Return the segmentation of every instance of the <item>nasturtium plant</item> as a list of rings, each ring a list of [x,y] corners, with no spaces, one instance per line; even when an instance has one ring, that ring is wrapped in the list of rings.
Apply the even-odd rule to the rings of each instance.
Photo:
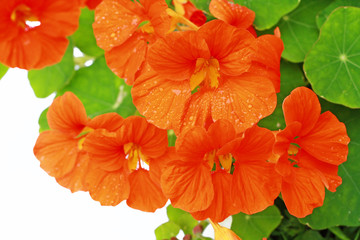
[[[235,0],[235,2],[245,6],[252,10],[256,13],[256,17],[254,23],[256,29],[262,31],[270,28],[277,24],[277,23],[281,18],[283,16],[295,9],[299,4],[301,0],[269,0],[265,1],[261,0]]]
[[[244,240],[255,240],[264,238],[268,238],[273,230],[280,224],[282,217],[279,211],[276,206],[271,206],[261,212],[251,215],[249,215],[242,213],[237,214],[232,216],[233,220],[232,221],[231,229],[239,236]]]
[[[282,56],[285,59],[292,62],[303,62],[306,55],[313,45],[318,38],[319,32],[316,25],[316,16],[319,12],[330,4],[332,0],[319,0],[315,1],[311,0],[301,0],[300,4],[296,9],[289,13],[283,16],[278,24],[281,33],[281,37],[284,43],[284,50]]]
[[[352,7],[343,7],[335,10],[329,17],[327,21],[323,24],[319,38],[307,56],[304,63],[304,71],[315,92],[329,101],[347,106],[353,108],[360,108],[360,44],[358,44],[360,39],[360,31],[359,27],[360,21],[360,8]]]
[[[167,207],[168,221],[154,230],[157,240],[174,240],[184,234],[183,240],[211,240],[203,234],[205,229],[211,223],[216,240],[297,239],[359,239],[360,235],[360,158],[359,141],[360,97],[360,3],[354,0],[165,0],[124,0],[32,1],[18,0],[5,2],[0,11],[1,24],[0,29],[0,79],[11,66],[29,70],[28,77],[37,98],[57,95],[50,107],[44,110],[39,118],[40,132],[34,148],[34,154],[40,162],[40,166],[62,186],[73,192],[86,190],[92,199],[103,205],[115,206],[124,201],[132,208],[151,213],[171,202]],[[232,216],[231,230],[220,223]]]
[[[333,11],[337,8],[347,6],[360,7],[360,1],[356,0],[333,0],[326,8],[319,12],[316,18],[316,23],[318,28],[320,29],[323,24],[327,19],[331,13]]]

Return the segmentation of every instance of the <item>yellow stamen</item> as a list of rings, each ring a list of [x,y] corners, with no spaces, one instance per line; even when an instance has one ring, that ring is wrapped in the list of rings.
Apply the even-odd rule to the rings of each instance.
[[[27,26],[26,21],[30,21],[35,22],[40,20],[31,12],[31,8],[27,6],[24,4],[20,4],[15,8],[11,14],[10,18],[13,22],[17,23],[17,25],[23,28],[26,28]]]
[[[204,159],[209,165],[212,170],[215,161],[216,155],[216,150],[213,150],[213,151],[206,153]]]
[[[288,155],[296,155],[298,153],[299,149],[300,148],[295,145],[291,144],[290,145],[288,149]]]
[[[200,28],[197,26],[189,20],[183,16],[169,8],[166,11],[168,15],[172,18],[172,26],[170,32],[172,32],[175,28],[174,26],[178,24],[179,23],[189,26],[192,30],[197,30]]]
[[[83,149],[83,145],[85,138],[86,135],[90,132],[94,131],[94,129],[89,127],[84,127],[80,134],[76,137],[79,138],[80,138],[78,142],[78,149],[81,150]]]
[[[229,154],[223,155],[218,156],[220,162],[222,167],[228,172],[230,173],[231,168],[232,164],[232,156],[229,152]]]
[[[152,25],[148,20],[147,23],[146,23],[139,27],[140,30],[144,33],[152,34],[154,33],[154,29]]]
[[[220,75],[219,71],[220,69],[218,60],[214,58],[209,59],[199,58],[198,58],[196,62],[196,66],[193,74],[190,79],[190,86],[191,90],[193,90],[203,82],[205,81],[205,85],[211,88],[217,88],[219,85],[219,81]]]
[[[141,153],[141,150],[139,146],[133,143],[128,143],[124,145],[124,151],[128,158],[128,166],[129,170],[136,170],[137,168],[137,166],[138,162],[141,168],[141,161],[144,161],[147,165],[148,163],[149,165],[147,157]]]

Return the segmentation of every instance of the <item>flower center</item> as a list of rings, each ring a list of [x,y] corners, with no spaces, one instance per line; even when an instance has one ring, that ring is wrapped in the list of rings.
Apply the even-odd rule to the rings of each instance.
[[[140,147],[140,146],[137,145],[133,143],[128,143],[124,145],[124,151],[126,155],[126,157],[128,161],[128,167],[130,171],[135,171],[138,167],[141,168],[145,166],[142,166],[142,162],[144,162],[147,164],[149,164],[146,156],[142,154]]]
[[[295,143],[291,143],[289,146],[288,151],[288,159],[293,167],[300,167],[296,164],[298,164],[298,160],[295,158],[299,151],[300,147],[299,145]]]
[[[83,149],[83,144],[85,140],[85,136],[89,133],[93,131],[94,131],[94,129],[89,127],[84,127],[80,134],[76,137],[79,139],[78,144],[78,149],[81,150]]]
[[[232,164],[232,156],[230,153],[225,155],[221,155],[217,156],[216,154],[216,150],[212,150],[211,152],[206,153],[204,157],[204,161],[206,161],[213,170],[214,171],[221,169],[223,169],[230,173]],[[215,167],[214,165],[215,163]]]
[[[195,70],[193,74],[190,79],[190,87],[192,92],[197,86],[198,86],[203,83],[203,85],[212,88],[217,88],[219,85],[219,81],[220,75],[219,71],[220,69],[218,60],[214,58],[206,59],[202,58],[198,58],[196,62],[196,65]]]
[[[30,7],[24,4],[20,4],[15,8],[11,14],[10,19],[23,29],[28,30],[35,27],[39,26],[41,24],[39,20],[31,11]]]

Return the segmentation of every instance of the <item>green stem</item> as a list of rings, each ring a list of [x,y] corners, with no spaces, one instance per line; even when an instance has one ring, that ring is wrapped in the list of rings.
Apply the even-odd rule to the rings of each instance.
[[[350,240],[341,230],[339,227],[330,227],[329,230],[336,236],[340,239],[343,240]]]

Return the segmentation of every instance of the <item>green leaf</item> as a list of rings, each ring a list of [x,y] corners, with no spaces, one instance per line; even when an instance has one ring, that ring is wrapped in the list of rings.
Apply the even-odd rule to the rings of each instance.
[[[180,230],[180,227],[175,223],[171,221],[170,221],[161,225],[157,228],[155,230],[156,239],[158,240],[169,239],[172,237],[176,237]]]
[[[79,27],[78,29],[72,36],[75,46],[79,48],[84,54],[91,56],[98,57],[104,54],[104,51],[100,48],[98,46],[95,39],[93,31],[92,24],[94,21],[94,11],[92,11],[87,8],[82,8],[79,23]]]
[[[294,240],[324,240],[324,239],[319,232],[311,230],[309,230],[297,236]]]
[[[323,207],[315,208],[312,214],[300,220],[302,223],[307,224],[314,229],[322,229],[334,226],[342,225],[353,226],[360,226],[360,170],[360,163],[359,159],[360,153],[360,129],[359,124],[360,114],[360,110],[355,110],[321,100],[322,110],[324,111],[329,110],[337,116],[341,122],[344,122],[346,126],[348,134],[351,140],[349,146],[349,154],[346,162],[340,165],[338,173],[342,180],[342,184],[337,189],[335,193],[327,191]]]
[[[333,10],[334,10],[339,7],[344,6],[349,6],[360,7],[360,1],[358,0],[335,0],[334,2],[330,4],[330,5],[320,12],[318,14],[316,18],[316,23],[318,28],[320,29],[320,28],[326,20]]]
[[[131,91],[131,87],[125,84],[123,80],[117,77],[107,66],[104,57],[100,57],[89,67],[81,68],[77,71],[72,80],[71,83],[59,92],[60,95],[67,91],[71,91],[77,95],[84,105],[88,115],[91,118],[104,113],[111,112],[116,112],[125,117],[135,114],[136,109],[132,102]]]
[[[265,0],[235,0],[235,2],[245,6],[254,11],[256,15],[255,19],[254,24],[257,30],[265,30],[270,28],[274,26],[280,19],[284,15],[290,12],[296,8],[299,4],[301,0],[269,0],[263,1]]]
[[[170,204],[167,208],[167,214],[169,218],[169,220],[175,223],[183,230],[185,234],[190,234],[194,233],[192,231],[195,226],[199,224],[198,221],[193,218],[190,213],[184,211],[180,209],[172,207]]]
[[[282,60],[280,64],[281,78],[281,90],[279,94],[278,92],[277,99],[277,106],[272,115],[269,116],[263,119],[259,122],[259,126],[267,128],[271,130],[276,130],[285,128],[285,123],[282,110],[282,103],[285,97],[289,95],[291,91],[297,87],[305,85],[304,78],[301,70],[299,65],[297,64],[290,63],[286,61]]]
[[[278,25],[280,29],[281,34],[281,38],[284,43],[284,50],[282,54],[282,57],[292,62],[303,62],[306,55],[313,45],[318,38],[319,31],[316,25],[316,16],[319,11],[323,9],[330,4],[332,0],[301,0],[300,5],[292,12],[282,17],[282,18]]]
[[[209,13],[209,5],[211,1],[212,0],[191,0],[191,1],[197,8],[206,12]]]
[[[5,75],[8,69],[9,68],[1,64],[0,65],[0,79]]]
[[[39,132],[46,131],[44,130],[49,130],[50,128],[48,124],[47,117],[48,108],[46,108],[41,114],[38,121],[40,129],[39,128]]]
[[[314,46],[305,59],[304,68],[305,73],[313,89],[316,93],[329,101],[347,106],[353,108],[360,108],[360,41],[360,8],[350,7],[346,8],[339,8],[332,13],[322,27],[319,39]]]
[[[36,96],[40,98],[44,98],[48,96],[52,93],[64,87],[70,80],[75,72],[74,68],[73,51],[73,45],[71,41],[62,59],[59,63],[52,66],[49,66],[39,70],[32,70],[28,71],[28,77],[31,86]]]
[[[238,213],[240,214],[233,215],[233,219],[232,223],[231,228],[236,234],[244,240],[258,240],[263,238],[267,238],[276,227],[280,224],[282,217],[277,207],[274,205],[269,207],[263,211],[252,215],[248,215],[243,213]]]

